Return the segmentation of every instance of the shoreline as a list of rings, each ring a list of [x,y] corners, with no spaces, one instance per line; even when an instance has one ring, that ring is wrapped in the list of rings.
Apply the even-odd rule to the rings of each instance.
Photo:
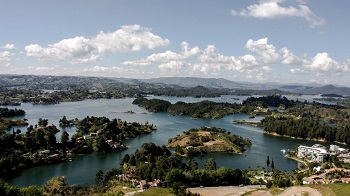
[[[264,134],[275,136],[278,137],[284,137],[293,139],[302,140],[316,141],[321,142],[333,142],[332,141],[326,141],[325,139],[318,139],[306,138],[302,138],[294,137],[286,135],[281,135],[274,132],[268,132],[264,130],[263,131]],[[339,143],[341,142],[339,142],[333,141],[334,142]],[[342,142],[341,144],[343,144]],[[345,143],[344,145],[346,145]]]
[[[286,154],[285,157],[296,161],[300,163],[301,163],[307,167],[308,167],[308,165],[305,161],[293,156],[290,156]]]

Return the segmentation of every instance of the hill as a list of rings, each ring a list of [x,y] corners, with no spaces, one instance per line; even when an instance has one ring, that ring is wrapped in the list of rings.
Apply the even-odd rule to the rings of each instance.
[[[228,132],[226,130],[214,127],[203,127],[199,129],[192,129],[174,138],[168,140],[167,147],[175,148],[175,153],[184,156],[194,156],[198,154],[202,154],[218,152],[228,152],[241,154],[244,150],[244,146],[251,145],[251,140],[247,139],[243,139],[242,137],[236,135],[232,135]]]
[[[325,85],[327,86],[317,87],[311,87],[299,89],[294,92],[296,92],[300,94],[335,94],[345,96],[349,96],[350,94],[350,88],[348,87],[337,87],[333,85]]]

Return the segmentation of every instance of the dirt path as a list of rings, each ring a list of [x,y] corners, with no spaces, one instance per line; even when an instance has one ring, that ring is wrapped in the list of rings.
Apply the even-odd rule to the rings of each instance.
[[[198,193],[204,196],[239,196],[247,192],[251,192],[250,196],[273,196],[268,191],[264,190],[257,190],[264,187],[257,186],[253,185],[249,185],[249,186],[240,187],[236,186],[214,187],[195,188],[191,188],[187,189],[193,193]],[[278,195],[281,196],[301,196],[305,195],[312,196],[322,196],[322,194],[315,189],[308,187],[290,187]]]
[[[306,195],[313,196],[322,196],[322,194],[315,189],[313,189],[309,187],[291,187],[287,189],[280,194],[278,195],[283,196],[292,196],[290,195],[298,196],[302,196],[308,194]]]
[[[250,192],[256,190],[260,188],[265,188],[263,185],[263,187],[252,185],[247,186],[242,187],[236,186],[230,186],[218,187],[214,187],[194,188],[187,189],[193,193],[198,193],[202,195],[203,196],[238,196],[243,194],[247,192]],[[263,192],[265,193],[267,191],[264,191],[260,193],[262,194],[255,194],[255,196],[261,195],[262,196]],[[267,194],[270,195],[272,194]]]

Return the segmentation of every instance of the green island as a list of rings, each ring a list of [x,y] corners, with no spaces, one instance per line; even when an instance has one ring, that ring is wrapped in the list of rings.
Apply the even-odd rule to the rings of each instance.
[[[28,124],[25,119],[18,119],[16,120],[12,119],[8,119],[8,117],[10,117],[21,116],[25,114],[25,111],[20,109],[16,109],[0,108],[0,135],[6,131],[7,130],[11,129],[12,126],[21,126],[28,125]]]
[[[229,115],[237,113],[250,113],[257,109],[256,106],[244,105],[233,103],[234,104],[226,103],[219,103],[211,101],[203,101],[192,103],[179,102],[172,104],[168,101],[163,100],[159,99],[149,99],[141,97],[134,100],[133,103],[134,104],[144,108],[151,112],[168,112],[174,115],[190,115],[192,119],[205,118],[209,118],[218,119],[223,117]]]
[[[176,137],[168,140],[167,148],[175,148],[175,153],[182,156],[193,156],[201,154],[213,153],[218,152],[224,152],[241,154],[244,150],[244,146],[251,145],[251,140],[245,139],[241,137],[230,133],[223,129],[215,127],[202,127],[199,129],[191,129]]]

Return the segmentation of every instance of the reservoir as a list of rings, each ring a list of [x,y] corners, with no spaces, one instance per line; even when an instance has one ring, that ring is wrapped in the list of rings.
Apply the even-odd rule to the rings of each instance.
[[[274,160],[275,168],[284,171],[291,171],[297,168],[298,163],[293,160],[285,158],[281,150],[284,149],[295,149],[300,145],[305,145],[310,146],[319,142],[279,137],[263,134],[261,128],[252,126],[232,123],[233,120],[259,121],[264,117],[258,116],[253,119],[249,118],[249,114],[238,114],[227,116],[221,119],[205,119],[191,120],[189,116],[172,116],[167,113],[151,113],[142,108],[132,104],[133,98],[128,98],[124,99],[109,99],[87,100],[76,102],[64,102],[60,104],[52,105],[33,105],[29,103],[24,103],[20,106],[12,106],[8,108],[16,108],[26,110],[26,115],[19,118],[27,118],[29,124],[33,125],[37,124],[38,118],[48,119],[50,124],[54,124],[58,126],[58,120],[65,116],[69,119],[77,118],[82,119],[88,116],[115,118],[125,120],[129,122],[136,122],[143,123],[147,122],[155,124],[158,129],[150,134],[142,135],[124,142],[129,148],[121,152],[101,153],[96,152],[85,155],[73,155],[73,161],[35,167],[24,170],[20,176],[10,181],[12,185],[20,186],[41,185],[50,179],[59,176],[65,176],[69,184],[73,184],[88,185],[94,183],[95,175],[100,169],[105,172],[113,168],[119,167],[119,161],[124,155],[134,153],[144,142],[153,142],[157,145],[165,145],[169,139],[179,134],[192,128],[199,128],[203,126],[216,127],[224,128],[232,133],[252,140],[252,146],[246,147],[246,151],[240,155],[225,153],[209,154],[195,157],[201,169],[208,158],[215,158],[218,167],[222,166],[233,168],[245,169],[249,167],[254,169],[259,168],[266,167],[266,160],[267,156]],[[188,97],[184,98],[170,97],[151,97],[164,99],[174,103],[177,101],[192,102],[204,100],[209,100],[219,102],[242,102],[246,97],[233,96],[239,99],[232,99],[232,96],[223,96],[218,98],[192,98]],[[66,130],[71,137],[76,131],[75,127],[66,128],[58,127],[61,130]],[[61,138],[61,132],[56,134],[57,140]],[[20,127],[23,134],[27,127]],[[132,115],[124,112],[131,111],[136,112]],[[329,147],[329,143],[321,143]],[[183,158],[185,163],[187,158]]]

